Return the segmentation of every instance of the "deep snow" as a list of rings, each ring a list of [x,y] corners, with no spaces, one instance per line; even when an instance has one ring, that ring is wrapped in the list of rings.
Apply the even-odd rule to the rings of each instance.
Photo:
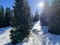
[[[46,30],[48,30],[47,26],[41,26],[41,24],[39,20],[38,22],[36,22],[31,31],[29,39],[25,38],[23,41],[23,42],[16,44],[19,45],[60,45],[60,35],[55,35],[51,34]],[[0,28],[0,45],[10,45],[10,41],[11,41],[9,38],[10,31],[9,33],[9,31],[13,28],[11,27],[7,27],[3,28]]]

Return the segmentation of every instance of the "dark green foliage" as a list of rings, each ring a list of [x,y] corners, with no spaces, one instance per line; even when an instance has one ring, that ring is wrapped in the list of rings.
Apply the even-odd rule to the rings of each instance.
[[[4,27],[5,25],[4,14],[4,9],[2,5],[0,7],[0,27]]]
[[[33,22],[37,22],[39,20],[39,16],[38,11],[37,9],[34,17],[33,20]]]
[[[10,14],[10,8],[6,8],[5,17],[5,22],[6,26],[10,26],[10,19],[11,21]]]
[[[13,29],[9,32],[11,32],[11,35],[10,35],[13,45],[23,41],[24,39],[24,38],[28,37],[28,36],[30,33],[31,27],[32,29],[31,24],[32,20],[31,19],[31,15],[30,8],[28,4],[27,0],[17,0],[19,1],[15,0],[15,6],[13,6],[14,10],[14,16],[12,16],[16,19],[11,18],[14,19],[11,21],[16,24],[11,25],[13,26],[15,30],[13,30]],[[15,23],[15,22],[16,22],[17,23]],[[16,28],[17,29],[15,29],[15,28]]]
[[[50,21],[49,26],[49,32],[55,34],[60,35],[60,0],[54,0],[52,4],[53,4],[52,7],[54,10],[53,11],[53,15],[52,13]]]
[[[41,14],[40,18],[41,24],[41,25],[46,26],[47,26],[46,16],[45,18],[44,14]]]
[[[11,36],[10,34],[11,38],[9,39],[12,39],[12,44],[16,44],[21,42],[25,39],[24,38],[28,37],[28,36],[30,32],[31,31],[27,31],[26,29],[22,31],[20,27],[20,29],[14,28],[15,30],[12,29],[11,32]]]
[[[48,31],[53,34],[60,35],[60,27],[52,26],[51,25]]]
[[[14,10],[11,10],[11,17],[10,15],[11,19],[10,24],[13,28],[16,24],[16,19],[14,14]]]
[[[6,8],[6,11],[4,13],[4,8],[1,4],[0,9],[0,27],[10,26],[10,8]]]

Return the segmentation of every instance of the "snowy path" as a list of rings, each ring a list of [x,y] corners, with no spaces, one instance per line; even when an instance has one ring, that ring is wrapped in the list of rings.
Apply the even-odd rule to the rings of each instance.
[[[47,30],[47,26],[42,26],[40,25],[40,21],[38,21],[34,26],[32,30],[32,34],[34,38],[34,43],[32,44],[37,45],[60,45],[60,35],[57,35],[49,34]],[[36,39],[37,41],[35,41]],[[37,39],[38,39],[39,40],[37,40]]]
[[[11,27],[7,27],[3,28],[0,28],[0,45],[8,45],[6,44],[10,42],[9,35],[10,33],[9,32],[11,29]]]
[[[41,29],[40,22],[39,20],[34,26],[32,29],[31,34],[32,32],[33,38],[33,45],[42,45],[42,37],[43,33]]]

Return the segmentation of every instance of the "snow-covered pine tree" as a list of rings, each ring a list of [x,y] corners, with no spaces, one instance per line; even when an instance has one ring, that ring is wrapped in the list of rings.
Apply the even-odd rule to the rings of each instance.
[[[50,33],[60,35],[60,0],[53,0],[52,6],[53,10],[52,9],[53,13],[51,16],[50,22],[49,25],[49,30],[48,30]]]
[[[32,21],[31,20],[31,14],[29,5],[27,1],[28,0],[15,0],[15,6],[13,6],[14,8],[14,15],[16,19],[15,18],[16,23],[14,27],[15,27],[15,30],[12,29],[10,32],[11,32],[11,35],[10,35],[12,42],[13,45],[23,41],[24,39],[24,38],[28,37],[28,36],[30,33],[31,27],[32,29],[31,25]]]

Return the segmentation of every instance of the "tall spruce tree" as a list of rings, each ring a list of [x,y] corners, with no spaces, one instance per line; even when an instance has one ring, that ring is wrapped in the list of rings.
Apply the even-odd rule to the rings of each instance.
[[[53,15],[52,13],[49,26],[49,32],[55,34],[60,35],[60,0],[54,0],[52,4],[53,11]]]
[[[37,22],[39,20],[39,16],[38,11],[37,9],[34,17],[33,20],[33,22]]]
[[[5,25],[4,14],[4,9],[2,5],[0,7],[0,27],[6,26]]]
[[[10,37],[11,36],[12,43],[15,44],[16,44],[23,41],[24,39],[24,38],[28,37],[29,33],[30,35],[31,24],[32,20],[31,22],[31,15],[30,8],[28,4],[27,0],[15,0],[15,6],[13,6],[14,8],[14,12],[15,20],[16,22],[14,28],[15,26],[15,30],[11,29],[13,30],[10,31],[11,33]]]
[[[6,9],[5,16],[5,22],[6,26],[10,26],[10,8],[7,7]]]

